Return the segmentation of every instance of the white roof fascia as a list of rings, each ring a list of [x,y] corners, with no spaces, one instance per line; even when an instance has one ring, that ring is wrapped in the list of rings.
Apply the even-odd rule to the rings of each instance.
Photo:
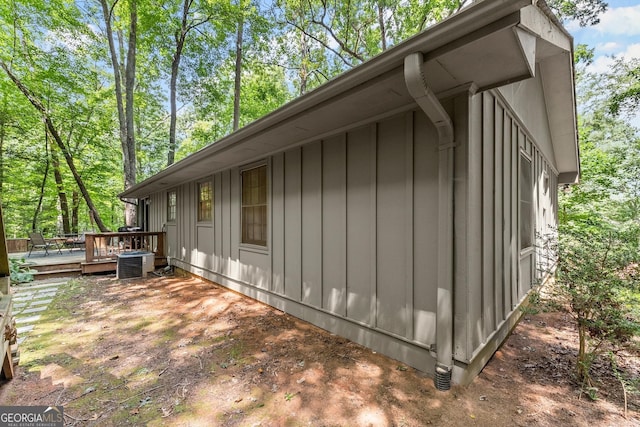
[[[560,176],[560,184],[576,183],[580,172],[576,103],[575,92],[573,57],[573,38],[558,22],[548,9],[529,6],[522,9],[520,22],[518,28],[529,32],[540,38],[537,42],[541,47],[537,49],[537,61],[540,65],[541,79],[545,96],[548,118],[555,158]],[[538,6],[547,6],[542,0]]]

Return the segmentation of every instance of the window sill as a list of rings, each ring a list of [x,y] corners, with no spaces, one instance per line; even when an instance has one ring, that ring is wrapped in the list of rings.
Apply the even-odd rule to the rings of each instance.
[[[525,248],[520,251],[520,256],[522,257],[527,256],[535,252],[535,248],[534,246],[530,246],[532,247]]]
[[[242,250],[255,253],[267,255],[270,253],[269,248],[268,246],[262,246],[244,243],[241,243],[239,247],[241,251]]]

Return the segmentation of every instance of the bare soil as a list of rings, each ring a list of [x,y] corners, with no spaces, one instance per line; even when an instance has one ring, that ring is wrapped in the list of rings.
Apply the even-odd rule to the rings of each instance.
[[[60,294],[21,348],[21,361],[13,380],[0,382],[0,405],[63,405],[67,425],[242,426],[640,426],[640,395],[628,389],[626,409],[622,384],[614,375],[609,358],[600,358],[594,365],[593,401],[575,381],[572,372],[576,351],[576,332],[568,314],[556,311],[527,314],[472,385],[437,392],[430,377],[405,365],[217,285],[194,278],[164,277],[119,281],[108,275],[71,281]],[[614,358],[626,378],[640,378],[639,353],[620,353]]]

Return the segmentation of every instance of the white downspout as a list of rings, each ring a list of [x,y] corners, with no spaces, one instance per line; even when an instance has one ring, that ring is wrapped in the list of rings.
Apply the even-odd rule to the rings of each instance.
[[[419,52],[408,55],[404,61],[404,70],[405,82],[409,92],[437,129],[439,156],[438,163],[439,169],[438,226],[439,230],[438,239],[437,304],[436,321],[436,348],[437,358],[435,370],[435,379],[436,387],[440,390],[449,390],[451,383],[451,375],[453,367],[453,254],[454,160],[454,132],[452,122],[444,108],[428,85],[423,72],[423,54]]]

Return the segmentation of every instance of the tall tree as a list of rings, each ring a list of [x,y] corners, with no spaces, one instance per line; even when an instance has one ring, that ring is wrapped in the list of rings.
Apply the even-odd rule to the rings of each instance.
[[[76,229],[73,229],[70,221],[70,212],[68,200],[64,184],[63,175],[61,170],[60,163],[55,146],[51,146],[50,151],[51,161],[53,169],[55,182],[58,196],[60,213],[62,224],[62,230],[64,234],[69,234],[73,232],[78,232],[76,223]]]
[[[116,18],[115,10],[118,0],[109,5],[106,0],[100,0],[113,72],[120,134],[119,132],[123,158],[124,188],[128,189],[136,183],[136,153],[134,119],[134,95],[136,76],[137,16],[137,0],[130,0],[128,6],[128,16],[129,22],[128,41],[125,49],[123,39],[117,47],[113,33],[113,22]],[[128,226],[136,223],[136,210],[133,202],[125,205],[125,221]],[[126,57],[126,61],[119,59]]]
[[[40,99],[27,88],[13,73],[4,61],[0,60],[0,66],[23,94],[38,112],[42,117],[45,123],[47,131],[57,144],[64,156],[68,166],[73,175],[78,186],[97,225],[101,231],[107,231],[107,228],[103,222],[98,211],[95,206],[82,178],[78,172],[73,159],[63,141],[46,108]]]
[[[236,39],[235,45],[236,49],[235,51],[234,86],[233,128],[234,131],[238,129],[240,118],[240,103],[243,51],[243,43],[245,16],[244,10],[246,6],[246,2],[243,0],[238,0],[238,15]]]
[[[167,165],[173,164],[175,160],[176,142],[177,104],[176,98],[177,94],[177,83],[181,59],[186,40],[189,33],[211,20],[213,15],[211,10],[199,10],[193,13],[192,8],[194,4],[194,0],[184,0],[182,10],[182,14],[179,27],[175,32],[174,36],[175,40],[175,50],[173,54],[171,65],[170,92],[170,119],[169,142]]]
[[[50,167],[49,151],[48,132],[45,126],[44,138],[45,154],[45,169],[42,177],[41,184],[39,190],[38,199],[32,218],[31,231],[37,231],[38,217],[40,212],[42,208],[43,201],[45,194],[47,180]]]
[[[609,103],[609,109],[613,114],[626,113],[635,114],[640,112],[640,59],[635,58],[628,60],[619,57],[614,64],[609,79],[612,94]]]

